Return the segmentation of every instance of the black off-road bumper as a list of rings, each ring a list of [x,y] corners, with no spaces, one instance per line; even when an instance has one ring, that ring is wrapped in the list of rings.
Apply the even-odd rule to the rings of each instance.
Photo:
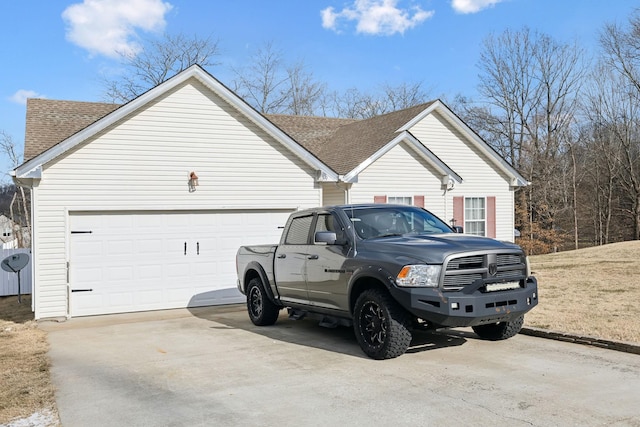
[[[404,288],[394,287],[390,290],[394,298],[407,310],[417,317],[425,320],[437,326],[448,327],[462,327],[509,321],[524,314],[537,305],[538,299],[537,281],[534,277],[530,277],[525,281],[525,286],[518,289],[492,292],[484,292],[477,290],[469,294],[461,292],[444,292],[440,289],[434,288]]]

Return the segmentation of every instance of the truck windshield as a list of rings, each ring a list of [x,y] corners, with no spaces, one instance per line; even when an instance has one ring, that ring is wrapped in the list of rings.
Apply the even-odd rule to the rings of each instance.
[[[409,206],[386,206],[382,207],[356,207],[344,209],[345,213],[349,216],[359,237],[366,239],[407,234],[423,234],[452,233],[452,229],[436,216],[425,210]]]

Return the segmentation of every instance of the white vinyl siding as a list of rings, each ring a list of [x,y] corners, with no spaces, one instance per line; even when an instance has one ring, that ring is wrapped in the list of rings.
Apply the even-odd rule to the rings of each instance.
[[[453,196],[476,197],[496,196],[496,236],[497,240],[514,241],[514,195],[509,185],[509,178],[501,173],[481,151],[477,148],[456,128],[444,119],[435,111],[434,113],[428,115],[410,129],[411,133],[424,143],[429,149],[452,169],[462,176],[463,182],[457,185],[448,194],[450,204]],[[448,223],[450,218],[445,218]]]
[[[321,191],[314,183],[315,171],[198,81],[191,79],[96,136],[43,167],[43,178],[34,191],[34,243],[37,254],[35,277],[37,297],[35,304],[36,318],[65,316],[67,312],[68,211],[173,211],[295,209],[312,207],[321,204]],[[191,170],[199,176],[199,185],[195,192],[189,192],[188,181]]]
[[[417,195],[425,196],[425,208],[444,219],[445,207],[442,195],[441,182],[438,173],[434,171],[424,159],[420,157],[412,147],[405,143],[399,143],[358,175],[358,182],[353,185],[350,194],[352,203],[372,203],[375,196],[384,195],[388,196],[409,195],[413,197]]]
[[[324,183],[322,188],[323,192],[322,200],[323,198],[322,206],[336,205],[341,205],[347,203],[345,190],[340,186],[335,183]]]

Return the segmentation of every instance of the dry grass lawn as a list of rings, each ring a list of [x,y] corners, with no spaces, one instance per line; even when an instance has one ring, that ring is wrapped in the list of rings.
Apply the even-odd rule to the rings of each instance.
[[[539,292],[539,305],[525,316],[525,326],[530,326],[606,339],[636,343],[640,343],[640,241],[631,241],[578,250],[545,255],[534,256],[530,258],[532,269],[538,280]]]
[[[539,305],[526,316],[526,326],[636,343],[640,343],[640,241],[613,244],[601,247],[531,257],[532,268],[539,281]],[[47,354],[48,346],[45,333],[37,327],[30,309],[30,296],[24,296],[22,304],[18,304],[16,297],[0,297],[0,426],[17,419],[30,417],[33,422],[19,425],[58,425],[53,388],[50,378]]]
[[[16,296],[0,298],[0,424],[4,425],[13,420],[26,418],[30,417],[31,423],[20,425],[57,425],[57,413],[55,405],[54,391],[50,378],[48,356],[47,358],[48,345],[45,332],[38,328],[31,311],[31,296],[23,296],[22,304],[18,304]]]

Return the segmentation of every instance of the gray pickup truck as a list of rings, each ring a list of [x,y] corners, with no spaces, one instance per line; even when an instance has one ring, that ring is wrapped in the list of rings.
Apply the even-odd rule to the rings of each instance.
[[[458,233],[437,217],[424,209],[402,205],[372,204],[324,207],[295,212],[288,219],[279,245],[242,246],[237,254],[238,289],[247,296],[248,315],[255,325],[263,326],[275,324],[282,308],[288,308],[290,317],[297,320],[306,317],[317,318],[323,326],[353,326],[358,343],[368,356],[375,359],[386,359],[402,355],[409,348],[414,328],[422,329],[471,326],[476,334],[484,339],[495,340],[510,338],[521,330],[524,314],[538,304],[537,280],[530,274],[528,260],[519,245]]]

